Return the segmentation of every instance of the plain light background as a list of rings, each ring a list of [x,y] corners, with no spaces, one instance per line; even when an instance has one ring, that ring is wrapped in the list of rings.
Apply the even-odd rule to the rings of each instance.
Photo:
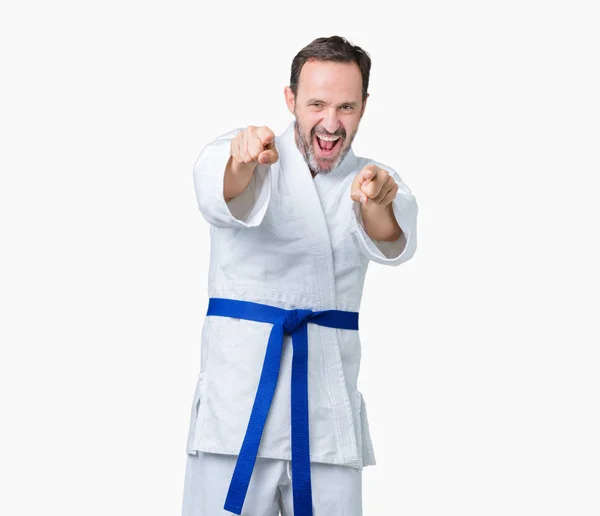
[[[362,366],[358,384],[365,396],[378,465],[364,469],[364,514],[413,516],[600,515],[600,361],[598,321],[598,191],[600,127],[599,18],[592,2],[296,2],[122,2],[23,2],[0,8],[1,103],[0,116],[1,313],[0,317],[1,515],[180,515],[188,418],[199,364],[201,327],[207,304],[208,227],[197,208],[192,181],[192,165],[204,145],[226,131],[246,125],[268,125],[279,135],[292,119],[282,97],[295,53],[318,36],[341,35],[368,51],[373,61],[367,109],[354,144],[355,152],[395,167],[419,202],[418,249],[413,259],[397,268],[370,264],[361,309]]]

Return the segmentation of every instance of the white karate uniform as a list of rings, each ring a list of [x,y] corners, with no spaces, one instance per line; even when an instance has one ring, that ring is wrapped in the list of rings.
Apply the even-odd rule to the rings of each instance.
[[[199,452],[196,456],[192,455],[188,456],[186,470],[182,516],[231,516],[231,512],[222,509],[236,461],[236,456]],[[311,464],[312,485],[312,493],[314,516],[362,516],[362,497],[361,470],[328,464],[315,463]],[[277,459],[258,458],[254,468],[242,514],[244,516],[278,516],[280,512],[284,516],[293,516],[292,484],[290,462]]]
[[[194,183],[199,209],[210,225],[211,247],[208,287],[208,296],[249,301],[290,309],[359,311],[365,274],[370,261],[386,265],[399,265],[412,257],[416,248],[417,203],[413,194],[394,169],[376,161],[356,156],[351,148],[336,169],[313,177],[294,140],[294,120],[284,133],[274,139],[280,159],[272,165],[258,165],[246,190],[226,204],[223,194],[224,172],[230,153],[230,143],[241,128],[221,136],[204,148],[194,166]],[[250,415],[272,325],[233,317],[206,316],[203,323],[200,370],[192,405],[186,452],[192,457],[204,452],[235,456],[239,453]],[[359,331],[308,324],[308,384],[311,463],[337,465],[359,470],[376,462],[369,432],[365,402],[356,387],[361,355]],[[357,173],[371,162],[387,170],[399,186],[393,205],[393,212],[403,233],[396,242],[374,241],[367,235],[361,219],[360,204],[350,198],[351,185]],[[291,461],[290,388],[292,348],[290,335],[285,335],[277,386],[258,452],[258,458]],[[186,489],[196,489],[188,482]]]

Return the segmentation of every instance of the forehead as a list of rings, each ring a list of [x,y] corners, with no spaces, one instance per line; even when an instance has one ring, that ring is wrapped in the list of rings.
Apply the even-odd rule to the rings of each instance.
[[[358,100],[362,99],[362,75],[356,62],[344,63],[329,61],[308,60],[303,66],[300,73],[298,84],[298,97],[303,99],[314,98],[325,100],[343,99],[345,101]]]

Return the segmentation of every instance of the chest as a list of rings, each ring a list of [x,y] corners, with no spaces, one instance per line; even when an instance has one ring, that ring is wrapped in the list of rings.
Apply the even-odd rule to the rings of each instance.
[[[273,167],[270,179],[271,196],[264,217],[259,225],[247,228],[221,229],[215,232],[216,277],[228,290],[251,289],[255,293],[264,291],[264,297],[272,302],[278,300],[296,306],[332,307],[339,300],[344,300],[352,307],[360,297],[364,275],[368,262],[361,253],[353,228],[353,202],[350,197],[351,175],[337,176],[317,175],[313,180],[308,169],[299,171]]]
[[[284,168],[279,168],[274,171],[272,179],[272,198],[264,220],[268,234],[284,239],[293,238],[300,234],[305,242],[315,246],[336,246],[349,236],[352,230],[351,219],[352,201],[350,194],[352,175],[348,173],[342,177],[321,173],[312,178],[307,168],[304,177],[299,177]]]

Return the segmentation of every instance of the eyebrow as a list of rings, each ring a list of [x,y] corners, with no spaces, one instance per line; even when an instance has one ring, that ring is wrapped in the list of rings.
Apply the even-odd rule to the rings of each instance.
[[[349,105],[356,108],[358,106],[358,102],[348,101],[347,102],[343,102],[337,106],[339,107],[345,105]],[[328,104],[328,103],[321,100],[314,98],[312,98],[307,101],[308,105],[309,104],[316,102],[322,103],[324,104]]]

